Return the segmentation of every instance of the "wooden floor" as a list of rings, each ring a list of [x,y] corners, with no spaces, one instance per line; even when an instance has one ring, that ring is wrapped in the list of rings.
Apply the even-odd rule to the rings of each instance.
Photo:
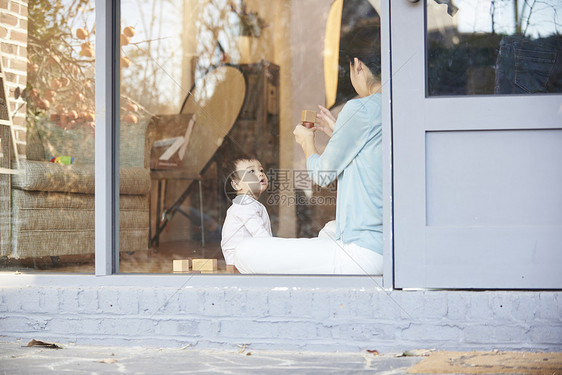
[[[121,253],[119,268],[120,273],[172,273],[173,259],[205,258],[206,259],[218,259],[218,273],[226,273],[226,267],[219,242],[207,243],[204,248],[199,241],[162,242],[158,247],[147,251],[139,251],[132,253]],[[89,256],[62,256],[54,261],[49,257],[22,259],[1,259],[0,264],[0,271],[25,272],[61,272],[84,273],[94,273],[94,255]]]

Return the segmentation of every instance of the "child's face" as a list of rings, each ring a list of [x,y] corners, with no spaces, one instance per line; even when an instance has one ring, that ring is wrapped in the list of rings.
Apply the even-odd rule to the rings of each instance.
[[[236,191],[237,195],[248,194],[257,197],[267,189],[268,185],[268,180],[264,170],[261,164],[258,160],[241,160],[236,165],[236,172],[239,179],[238,181],[233,181],[232,185]]]

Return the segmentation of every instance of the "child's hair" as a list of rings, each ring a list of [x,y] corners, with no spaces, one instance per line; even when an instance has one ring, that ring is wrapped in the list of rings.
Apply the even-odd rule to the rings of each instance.
[[[240,180],[241,176],[238,175],[237,170],[237,164],[241,161],[247,161],[258,160],[254,155],[244,154],[238,154],[233,157],[227,161],[223,161],[224,186],[224,190],[226,195],[228,199],[232,200],[236,197],[237,193],[232,185],[232,181],[237,182]]]
[[[248,161],[259,160],[253,155],[241,154],[235,156],[225,163],[224,170],[226,183],[229,184],[233,181],[239,181],[240,177],[237,173],[237,164],[241,161]]]

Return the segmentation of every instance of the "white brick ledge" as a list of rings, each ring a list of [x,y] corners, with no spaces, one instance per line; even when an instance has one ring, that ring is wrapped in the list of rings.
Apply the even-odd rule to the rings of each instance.
[[[179,347],[189,344],[201,348],[219,348],[236,349],[237,345],[250,344],[253,349],[324,351],[355,351],[369,349],[392,351],[416,348],[433,348],[455,350],[533,350],[562,351],[562,291],[392,291],[380,289],[383,280],[364,277],[318,277],[175,275],[122,275],[99,277],[83,275],[15,275],[3,273],[0,278],[0,341],[28,340],[32,338],[67,343],[102,345],[133,345]]]

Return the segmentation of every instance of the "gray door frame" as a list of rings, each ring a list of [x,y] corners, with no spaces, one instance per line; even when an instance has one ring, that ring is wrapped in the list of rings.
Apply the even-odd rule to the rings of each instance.
[[[393,195],[394,288],[522,289],[562,289],[562,225],[524,226],[477,226],[472,228],[455,226],[433,227],[428,225],[426,199],[428,195],[427,178],[427,138],[434,134],[459,135],[463,131],[477,131],[562,130],[562,95],[441,97],[426,98],[425,77],[425,0],[414,4],[408,0],[395,0],[390,5],[391,22],[390,27],[392,59],[392,121]],[[522,254],[526,249],[520,242],[539,235],[537,242],[546,243],[542,256],[547,256],[538,264],[530,265],[538,257]],[[495,240],[504,247],[509,236],[516,249],[514,258],[505,248],[491,254],[487,246]],[[441,245],[441,251],[433,250]]]
[[[391,23],[390,14],[390,0],[382,0],[380,9],[381,29],[381,61],[382,97],[382,132],[383,164],[383,255],[384,259],[383,280],[383,288],[390,289],[394,287],[394,263],[393,222],[393,203],[392,146],[392,92],[390,27]]]

